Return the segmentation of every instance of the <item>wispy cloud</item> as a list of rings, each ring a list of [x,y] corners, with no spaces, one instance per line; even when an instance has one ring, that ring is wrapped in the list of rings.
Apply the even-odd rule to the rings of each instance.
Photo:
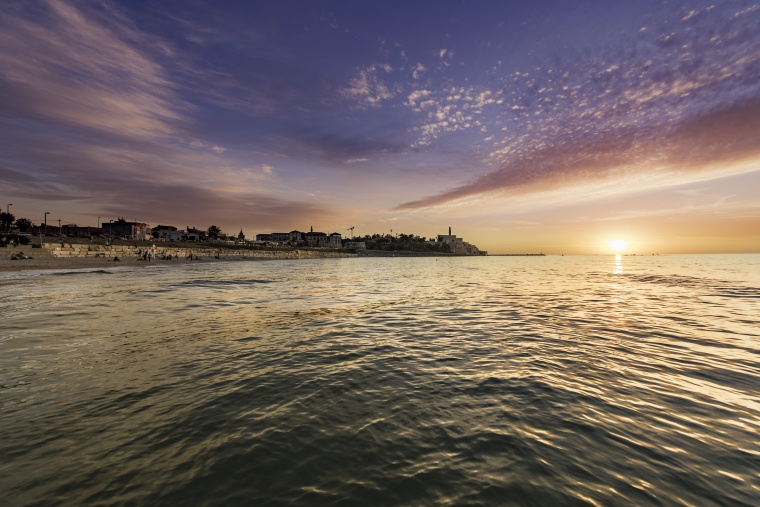
[[[166,40],[140,30],[124,10],[109,2],[72,2],[49,0],[41,3],[19,3],[6,7],[0,15],[0,124],[6,133],[0,140],[0,179],[7,190],[18,196],[56,201],[75,200],[88,203],[102,211],[128,216],[153,216],[168,220],[182,220],[203,215],[210,219],[224,216],[240,221],[250,220],[252,215],[294,217],[300,213],[325,217],[328,207],[299,203],[260,187],[274,176],[273,166],[262,164],[256,167],[229,157],[228,147],[199,137],[199,107],[185,98],[191,92],[178,76],[186,77],[191,68],[198,79],[213,75],[213,70],[193,67],[196,62]],[[213,36],[212,31],[196,25],[193,31]]]
[[[176,126],[190,106],[177,96],[175,87],[158,61],[159,57],[166,57],[167,46],[135,30],[116,9],[102,3],[102,9],[93,9],[86,13],[62,1],[48,0],[41,9],[22,9],[17,17],[7,13],[0,20],[0,62],[2,69],[0,108],[12,114],[48,124],[108,133],[119,136],[149,137],[172,136],[176,131]],[[143,48],[155,48],[149,52]]]

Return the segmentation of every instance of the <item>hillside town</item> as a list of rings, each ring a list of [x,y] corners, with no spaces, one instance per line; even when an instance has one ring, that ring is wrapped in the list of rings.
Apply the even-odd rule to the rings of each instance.
[[[434,238],[428,238],[412,234],[376,234],[346,238],[339,232],[328,233],[316,231],[311,226],[308,232],[298,231],[261,233],[249,238],[242,229],[236,234],[227,234],[218,226],[212,225],[205,229],[188,226],[182,229],[171,225],[158,225],[151,227],[146,223],[120,218],[101,223],[96,227],[71,224],[49,224],[45,222],[35,225],[31,220],[24,218],[17,219],[8,212],[0,213],[0,230],[6,233],[0,240],[0,247],[29,243],[34,238],[55,238],[62,241],[66,238],[80,238],[110,242],[125,241],[136,241],[206,243],[268,247],[278,247],[353,250],[357,252],[411,252],[420,254],[487,255],[484,251],[452,234],[450,226],[447,234],[441,234]]]

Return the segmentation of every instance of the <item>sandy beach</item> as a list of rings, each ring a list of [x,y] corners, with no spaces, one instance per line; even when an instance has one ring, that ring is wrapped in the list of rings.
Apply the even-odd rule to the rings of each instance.
[[[159,265],[173,265],[193,264],[201,262],[218,262],[252,260],[260,260],[251,258],[247,259],[236,258],[232,259],[221,259],[207,258],[199,261],[179,260],[154,260],[150,262],[145,262],[130,258],[115,262],[111,259],[97,258],[90,257],[86,258],[64,258],[60,259],[52,258],[34,259],[34,252],[30,251],[25,253],[33,258],[20,260],[10,260],[10,255],[1,255],[0,260],[0,273],[11,271],[20,271],[32,269],[77,269],[98,268],[131,266],[136,267],[143,267]]]
[[[43,248],[32,248],[28,245],[11,248],[0,248],[0,273],[27,270],[43,270],[84,269],[116,267],[144,267],[160,265],[183,265],[214,262],[251,261],[317,258],[353,257],[357,255],[353,253],[301,249],[290,251],[269,250],[265,251],[195,247],[168,248],[164,245],[155,246],[151,244],[140,245],[136,248],[127,244],[108,247],[104,245],[85,243],[81,241],[75,241],[61,246],[48,244]],[[93,247],[102,249],[97,256],[91,255],[82,256],[82,251],[72,250],[72,243],[74,247],[88,246],[88,250]],[[150,261],[143,261],[136,254],[143,249],[152,249],[153,254]],[[171,255],[171,260],[162,259],[165,254]],[[27,258],[17,258],[22,253]]]

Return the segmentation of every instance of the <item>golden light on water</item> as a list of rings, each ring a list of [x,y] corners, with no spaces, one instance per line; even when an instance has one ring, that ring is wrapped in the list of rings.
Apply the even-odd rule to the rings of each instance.
[[[616,252],[621,252],[628,246],[628,242],[624,240],[620,239],[613,239],[608,242],[608,246],[613,250]]]

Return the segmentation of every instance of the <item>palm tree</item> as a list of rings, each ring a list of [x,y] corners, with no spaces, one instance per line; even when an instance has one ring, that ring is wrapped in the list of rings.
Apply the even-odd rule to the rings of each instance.
[[[16,220],[16,226],[21,232],[25,232],[29,230],[33,227],[33,225],[32,221],[26,218],[20,218]]]
[[[221,228],[215,225],[211,225],[207,230],[207,231],[209,238],[213,239],[217,239],[219,235],[221,232]]]

